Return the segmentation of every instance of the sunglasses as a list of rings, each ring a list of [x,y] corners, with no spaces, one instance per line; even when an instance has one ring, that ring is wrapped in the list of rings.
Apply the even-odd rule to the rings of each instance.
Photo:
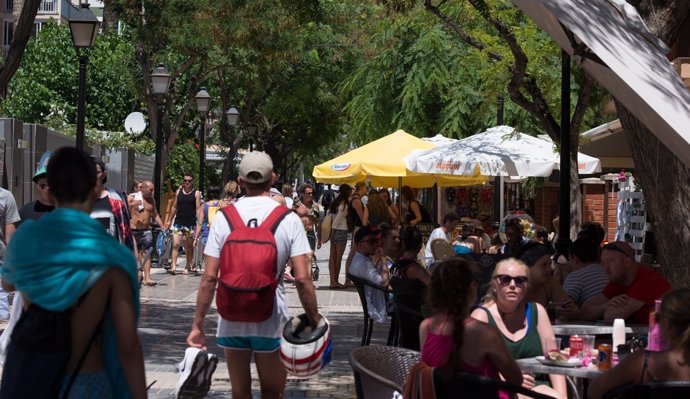
[[[510,285],[511,281],[514,281],[516,286],[521,287],[519,288],[524,288],[527,282],[527,277],[523,276],[498,275],[497,274],[496,278],[502,286],[506,286]]]
[[[48,188],[48,184],[46,183],[41,183],[37,185],[40,189],[44,189]]]
[[[313,192],[305,192],[302,194],[307,195],[313,195]]]
[[[602,247],[602,251],[605,250],[609,250],[616,251],[623,254],[627,257],[629,257],[629,254],[627,253],[621,248],[615,244],[611,243],[608,243],[610,244],[607,244]]]
[[[183,179],[184,182],[190,182],[190,183],[194,180],[190,179]]]

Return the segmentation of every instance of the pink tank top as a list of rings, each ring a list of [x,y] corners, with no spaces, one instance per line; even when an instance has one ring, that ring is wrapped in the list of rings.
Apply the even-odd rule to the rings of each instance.
[[[430,322],[427,331],[427,335],[424,343],[422,349],[421,357],[423,362],[432,367],[439,367],[444,366],[450,353],[454,350],[455,346],[452,336],[437,334],[431,331]],[[487,356],[480,367],[476,367],[462,363],[461,370],[463,372],[484,376],[495,379],[500,379],[498,371]],[[499,398],[504,399],[508,399],[509,395],[505,392],[499,390]],[[446,322],[445,320],[438,331],[443,331]],[[464,323],[468,323],[472,319],[467,319]]]

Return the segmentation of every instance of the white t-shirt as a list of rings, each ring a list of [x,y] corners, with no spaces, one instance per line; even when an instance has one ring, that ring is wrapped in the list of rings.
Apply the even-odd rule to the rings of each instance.
[[[431,250],[431,244],[433,240],[438,239],[443,239],[450,242],[449,235],[444,231],[442,227],[440,227],[433,230],[430,235],[427,241],[425,251],[425,257],[429,258],[433,258],[433,254]]]
[[[226,321],[219,316],[217,336],[222,337],[252,336],[274,338],[279,338],[282,334],[283,325],[288,321],[288,315],[282,278],[285,265],[289,258],[311,252],[304,228],[298,216],[294,212],[290,212],[281,222],[275,233],[278,257],[276,267],[276,277],[279,282],[276,292],[276,302],[274,306],[273,315],[266,321],[257,323],[237,322]],[[273,209],[281,205],[267,196],[257,196],[255,197],[245,197],[235,203],[237,210],[245,224],[252,219],[256,219],[259,226]],[[204,254],[212,257],[219,258],[221,250],[226,238],[230,233],[230,229],[226,219],[222,212],[217,212],[213,220],[209,233],[208,241],[205,247]]]

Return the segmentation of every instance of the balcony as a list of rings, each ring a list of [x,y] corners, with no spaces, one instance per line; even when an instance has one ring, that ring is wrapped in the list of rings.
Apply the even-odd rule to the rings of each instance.
[[[40,3],[38,11],[39,14],[53,14],[57,11],[56,1],[54,0],[48,1],[44,0]]]

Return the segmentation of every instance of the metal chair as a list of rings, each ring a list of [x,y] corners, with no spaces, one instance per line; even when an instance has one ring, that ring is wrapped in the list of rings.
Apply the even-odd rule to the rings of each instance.
[[[646,383],[642,384],[626,385],[613,390],[604,395],[604,399],[611,399],[615,398],[626,399],[653,399],[657,398],[661,399],[672,398],[690,398],[690,382],[686,381],[665,381],[667,382]]]
[[[418,351],[420,350],[419,333],[419,326],[424,319],[422,311],[422,306],[425,300],[426,286],[419,281],[396,278],[392,278],[390,284],[394,294],[393,299],[398,324],[399,336],[398,344],[405,348]]]
[[[514,385],[504,381],[493,379],[476,374],[462,373],[456,373],[451,376],[444,369],[436,368],[433,372],[434,387],[437,399],[446,399],[457,398],[461,391],[462,397],[473,398],[498,398],[499,391],[506,391],[512,393],[517,393],[529,398],[542,399],[548,399],[552,397],[536,392],[535,392],[520,386]]]
[[[347,278],[351,280],[357,291],[359,296],[363,311],[364,325],[364,329],[361,342],[361,346],[369,345],[373,331],[373,319],[369,316],[368,305],[365,294],[364,287],[367,286],[371,288],[382,292],[386,295],[393,293],[388,289],[347,273]],[[397,332],[397,320],[392,320],[387,341],[390,344],[394,343]]]
[[[421,360],[421,356],[419,352],[397,347],[376,345],[372,345],[355,349],[350,352],[349,361],[354,373],[356,392],[358,399],[367,399],[392,398],[395,391],[402,394],[404,384],[411,368],[414,364]]]

